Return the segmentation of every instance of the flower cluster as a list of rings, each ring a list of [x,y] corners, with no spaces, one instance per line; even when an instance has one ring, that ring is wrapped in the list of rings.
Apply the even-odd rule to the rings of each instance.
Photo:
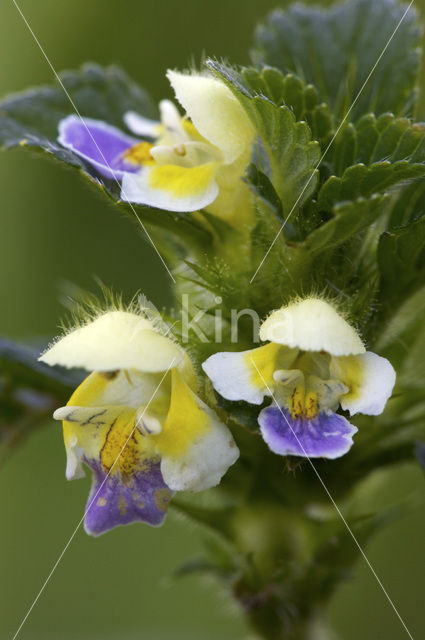
[[[220,81],[208,76],[190,75],[169,71],[167,75],[179,102],[187,113],[183,118],[169,99],[160,102],[161,122],[156,122],[129,111],[124,115],[123,122],[136,138],[102,121],[71,115],[60,121],[58,142],[64,147],[71,150],[95,168],[102,176],[121,182],[121,200],[178,212],[191,212],[204,209],[231,222],[239,198],[248,198],[240,178],[250,159],[254,130],[246,114],[229,89]]]
[[[298,639],[322,636],[321,613],[339,581],[350,574],[364,542],[396,513],[395,505],[378,505],[377,494],[395,464],[416,460],[424,467],[425,239],[425,126],[409,114],[418,113],[419,31],[414,12],[393,0],[350,0],[325,9],[299,5],[271,12],[256,30],[249,67],[240,67],[212,58],[204,59],[199,71],[167,71],[171,98],[160,101],[157,112],[148,95],[121,69],[90,64],[62,75],[57,86],[39,88],[1,100],[0,145],[35,148],[73,169],[118,212],[136,218],[171,277],[174,307],[161,314],[142,296],[128,307],[113,294],[101,306],[78,295],[79,321],[46,349],[37,366],[20,346],[2,348],[5,364],[16,363],[0,381],[0,394],[5,401],[6,437],[0,439],[0,454],[52,414],[62,425],[67,458],[66,478],[79,479],[88,469],[92,482],[84,517],[86,532],[95,536],[137,521],[158,527],[172,507],[214,534],[205,556],[191,565],[224,581],[257,637]],[[86,372],[54,371],[47,365]]]
[[[239,453],[231,432],[197,394],[199,383],[189,356],[178,344],[160,333],[150,321],[135,313],[115,310],[106,312],[64,336],[40,357],[46,364],[83,368],[92,372],[77,389],[66,406],[56,410],[54,417],[62,421],[68,461],[66,474],[68,479],[81,477],[83,462],[94,472],[85,522],[87,532],[97,535],[117,525],[141,520],[155,526],[162,522],[174,491],[200,491],[217,485],[229,467],[237,460]],[[259,337],[268,344],[245,352],[219,352],[204,361],[203,369],[219,393],[226,399],[259,405],[267,395],[273,403],[261,411],[258,420],[263,438],[273,452],[283,455],[334,458],[344,455],[352,445],[352,436],[357,430],[337,409],[374,415],[382,412],[394,386],[395,372],[387,360],[366,350],[357,333],[329,303],[317,298],[306,298],[272,313],[261,326]]]

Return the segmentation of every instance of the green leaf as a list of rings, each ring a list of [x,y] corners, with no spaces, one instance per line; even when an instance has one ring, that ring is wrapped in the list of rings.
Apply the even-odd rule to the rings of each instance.
[[[425,216],[406,227],[384,233],[380,239],[378,249],[378,260],[381,277],[381,291],[382,303],[389,309],[399,306],[403,299],[417,287],[423,284],[425,277]]]
[[[396,118],[391,114],[386,113],[377,118],[372,114],[363,117],[356,123],[355,128],[357,139],[357,162],[369,164],[387,160],[393,162],[408,160],[413,163],[425,162],[425,125],[421,123],[416,123],[407,118]]]
[[[341,176],[347,168],[353,165],[362,163],[368,165],[380,162],[390,162],[407,161],[418,164],[425,162],[425,125],[421,123],[416,123],[407,118],[399,118],[387,113],[377,118],[372,114],[364,115],[356,124],[348,123],[340,130],[324,160],[323,164],[329,175]]]
[[[385,196],[375,194],[368,198],[359,198],[350,202],[342,202],[332,206],[332,211],[333,217],[312,232],[307,238],[303,244],[304,250],[313,252],[320,251],[327,251],[332,248],[335,248],[370,225],[381,215],[386,198]]]
[[[126,111],[134,110],[148,117],[155,117],[156,111],[148,95],[140,88],[121,70],[116,67],[102,67],[88,63],[78,71],[67,71],[59,76],[73,103],[69,99],[61,85],[33,89],[4,99],[0,104],[0,144],[5,148],[16,146],[30,146],[40,150],[78,168],[89,176],[96,175],[93,170],[71,151],[61,147],[57,141],[59,120],[74,113],[76,108],[81,116],[103,120],[124,130],[123,116]]]
[[[332,173],[338,176],[342,175],[345,169],[355,164],[357,155],[357,137],[355,127],[350,123],[341,129],[333,143],[333,160]]]
[[[80,376],[58,369],[50,367],[37,361],[40,351],[26,346],[16,344],[2,338],[0,344],[0,461],[6,456],[12,448],[39,426],[43,424],[49,420],[55,408],[66,403],[73,390],[81,380]]]
[[[262,200],[276,217],[282,220],[283,218],[283,213],[282,204],[273,186],[268,177],[257,168],[255,164],[250,164],[246,171],[245,180],[256,196]]]
[[[422,334],[425,323],[425,286],[424,285],[408,297],[395,312],[392,308],[387,309],[389,318],[384,317],[384,325],[379,333],[377,342],[373,346],[373,350],[388,358],[399,373],[405,368],[405,364],[407,359],[417,351],[419,358],[425,359],[425,352],[417,342]],[[406,377],[402,383],[408,386],[412,386]],[[412,380],[412,376],[408,374],[407,378]],[[422,378],[422,388],[425,382]],[[417,385],[413,384],[413,389]]]
[[[425,383],[425,334],[423,331],[423,324],[420,331],[415,337],[416,338],[410,348],[403,362],[403,365],[399,377],[399,382],[403,387],[423,390]]]
[[[322,100],[331,105],[337,115],[343,116],[360,90],[403,16],[405,9],[394,0],[356,0],[326,9],[297,5],[285,10],[278,9],[269,14],[264,23],[257,27],[252,57],[256,65],[269,65],[277,67],[285,73],[293,72],[318,89]],[[404,18],[369,80],[365,86],[351,114],[353,120],[365,113],[374,112],[379,115],[389,110],[400,116],[411,112],[416,94],[416,85],[419,63],[418,47],[420,31],[416,23],[416,12],[411,10]]]
[[[334,176],[330,177],[324,184],[319,193],[317,203],[319,210],[324,211],[330,210],[335,203],[354,200],[360,197],[367,198],[374,194],[386,194],[390,189],[403,182],[423,177],[425,173],[425,164],[411,164],[407,161],[401,161],[393,163],[388,161],[373,164],[369,166],[358,164],[347,168],[341,178]]]
[[[393,203],[388,226],[390,230],[396,229],[403,226],[406,226],[415,220],[421,217],[425,214],[425,181],[421,179],[412,182],[404,187],[399,193]]]
[[[425,322],[425,286],[423,286],[412,294],[411,294],[393,315],[384,330],[380,335],[376,345],[377,351],[381,353],[390,347],[397,346],[404,355],[412,341],[412,337],[417,335]]]
[[[391,114],[385,114],[377,118],[372,114],[363,117],[354,125],[350,123],[342,128],[335,141],[332,154],[326,160],[328,171],[332,174],[324,184],[318,196],[318,210],[328,210],[333,203],[358,197],[368,197],[374,193],[383,193],[404,182],[411,182],[423,177],[425,169],[425,126],[421,123],[414,123],[406,118],[396,118]],[[398,211],[394,216],[401,216]]]
[[[252,432],[259,433],[258,417],[261,407],[255,406],[243,401],[228,401],[219,394],[215,392],[215,398],[218,407],[227,413],[228,417],[237,424]]]
[[[180,497],[173,499],[171,506],[175,510],[183,515],[191,521],[217,534],[221,537],[226,539],[230,539],[230,523],[234,510],[232,506],[226,506],[217,508],[213,507],[212,508],[200,506],[191,501],[189,497]]]
[[[298,122],[294,114],[290,108],[284,105],[278,106],[269,99],[256,94],[246,84],[240,74],[215,61],[209,60],[207,64],[211,71],[225,82],[235,95],[251,120],[259,137],[261,145],[266,153],[268,166],[262,168],[269,177],[282,203],[284,217],[292,211],[300,208],[314,193],[317,183],[317,172],[315,168],[320,158],[320,148],[317,142],[312,141],[311,131],[305,121]]]
[[[316,88],[310,84],[306,84],[298,77],[291,73],[284,76],[279,69],[267,66],[260,70],[253,68],[242,69],[241,76],[246,88],[250,90],[251,97],[258,96],[267,98],[278,107],[285,105],[292,111],[297,121],[306,120],[311,130],[313,138],[324,144],[330,139],[333,125],[332,116],[326,104],[320,101]]]
[[[194,575],[209,575],[223,579],[232,576],[235,572],[234,566],[230,569],[226,570],[219,564],[204,558],[194,558],[179,565],[173,573],[174,577],[179,579]]]

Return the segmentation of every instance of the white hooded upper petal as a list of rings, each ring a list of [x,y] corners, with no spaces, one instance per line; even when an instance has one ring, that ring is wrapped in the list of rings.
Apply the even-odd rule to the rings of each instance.
[[[198,492],[218,485],[221,479],[231,465],[235,463],[239,456],[239,451],[229,429],[221,422],[213,411],[198,398],[196,398],[197,404],[207,415],[209,419],[209,429],[205,432],[200,432],[198,438],[192,442],[186,453],[182,456],[174,457],[167,455],[162,455],[161,466],[161,472],[165,482],[170,489],[176,491],[189,491]]]
[[[332,358],[331,368],[334,373],[348,388],[349,392],[341,397],[340,403],[342,408],[349,411],[351,416],[359,412],[368,415],[378,415],[382,413],[388,400],[392,393],[396,378],[396,373],[390,362],[386,359],[372,352],[366,353],[346,358]]]
[[[133,313],[122,311],[109,311],[83,326],[73,330],[51,346],[39,359],[52,366],[58,365],[70,368],[74,367],[83,368],[90,371],[111,371],[119,369],[135,369],[146,372],[153,372],[165,371],[169,368],[181,365],[185,360],[185,352],[171,340],[156,332],[149,321]]]
[[[240,104],[226,85],[218,79],[206,76],[185,74],[169,70],[167,76],[175,92],[177,99],[191,119],[195,127],[203,137],[222,151],[227,163],[231,163],[246,152],[250,147],[255,135],[253,127],[248,117]]]
[[[306,351],[324,351],[335,356],[345,356],[364,353],[365,348],[358,334],[338,312],[329,303],[317,298],[307,298],[273,312],[260,327],[260,338],[264,341],[269,341]]]

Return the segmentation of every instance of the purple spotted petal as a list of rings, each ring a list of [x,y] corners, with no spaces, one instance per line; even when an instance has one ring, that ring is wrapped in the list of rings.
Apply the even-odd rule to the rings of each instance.
[[[119,473],[113,473],[107,477],[107,475],[99,461],[87,461],[93,472],[93,481],[87,505],[87,512],[85,518],[85,528],[88,534],[97,536],[119,525],[124,525],[139,521],[145,522],[153,526],[159,526],[165,517],[169,501],[173,494],[164,482],[160,469],[160,461],[146,461],[143,469],[136,472],[124,482]]]
[[[315,458],[320,457],[332,459],[342,456],[350,449],[353,443],[352,436],[357,432],[357,428],[349,423],[343,416],[334,413],[328,414],[322,412],[316,418],[309,420],[305,418],[297,419],[292,418],[290,413],[287,409],[278,407],[274,405],[263,409],[258,418],[263,438],[273,452],[283,455],[290,455]]]
[[[86,118],[82,119],[75,115],[70,115],[59,122],[59,135],[58,140],[61,145],[71,150],[90,164],[104,177],[121,180],[125,173],[138,171],[139,167],[124,160],[123,155],[126,150],[139,143],[139,141],[125,134],[118,129],[102,121]]]

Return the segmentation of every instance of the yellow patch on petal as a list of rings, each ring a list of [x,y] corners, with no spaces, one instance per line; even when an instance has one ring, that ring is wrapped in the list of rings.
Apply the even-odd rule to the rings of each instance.
[[[273,375],[276,370],[280,368],[277,363],[278,357],[282,350],[282,346],[274,343],[270,343],[266,345],[252,350],[246,353],[246,362],[251,371],[251,381],[253,385],[262,390],[266,384],[270,387],[274,387],[274,380]]]
[[[125,159],[130,162],[134,164],[143,166],[146,165],[154,165],[155,161],[151,153],[151,149],[152,149],[154,145],[145,141],[144,141],[128,149],[124,154]]]
[[[85,378],[81,384],[76,389],[71,396],[67,404],[71,406],[98,406],[98,400],[104,393],[105,389],[111,378],[112,372],[98,373],[100,372],[93,372]]]
[[[183,456],[194,442],[203,437],[210,428],[210,424],[208,416],[199,406],[196,400],[196,397],[183,380],[177,370],[172,369],[172,386],[170,408],[161,433],[157,436],[152,436],[152,440],[155,442],[157,451],[162,455],[177,458]]]
[[[189,168],[176,165],[168,164],[156,167],[149,173],[148,182],[150,188],[167,192],[175,198],[183,198],[188,196],[200,194],[206,191],[211,183],[214,179],[218,164],[213,162]]]
[[[100,453],[101,464],[107,473],[112,469],[113,472],[120,470],[123,475],[128,476],[140,465],[140,450],[142,435],[134,428],[135,410],[123,409],[122,414],[113,420],[106,435],[104,444]]]
[[[365,373],[365,369],[362,359],[355,356],[346,356],[346,357],[333,358],[332,364],[336,371],[338,379],[349,389],[348,393],[343,395],[344,401],[352,402],[357,400],[360,395]]]
[[[96,406],[97,399],[101,397],[108,382],[107,376],[97,373],[92,373],[80,384],[71,396],[67,404],[70,406]],[[63,421],[63,431],[64,443],[67,450],[73,441],[77,437],[79,446],[83,446],[79,441],[78,434],[75,423]],[[95,442],[92,442],[92,447]]]
[[[95,372],[88,376],[72,395],[67,405],[69,412],[63,422],[63,428],[64,440],[66,448],[75,444],[83,450],[86,457],[90,459],[99,459],[107,473],[112,469],[112,473],[119,471],[126,476],[143,467],[144,459],[154,457],[153,443],[142,435],[135,427],[136,409],[129,407],[113,405],[109,406],[99,406],[98,401],[104,394],[106,385],[110,382],[110,374],[104,374]]]

